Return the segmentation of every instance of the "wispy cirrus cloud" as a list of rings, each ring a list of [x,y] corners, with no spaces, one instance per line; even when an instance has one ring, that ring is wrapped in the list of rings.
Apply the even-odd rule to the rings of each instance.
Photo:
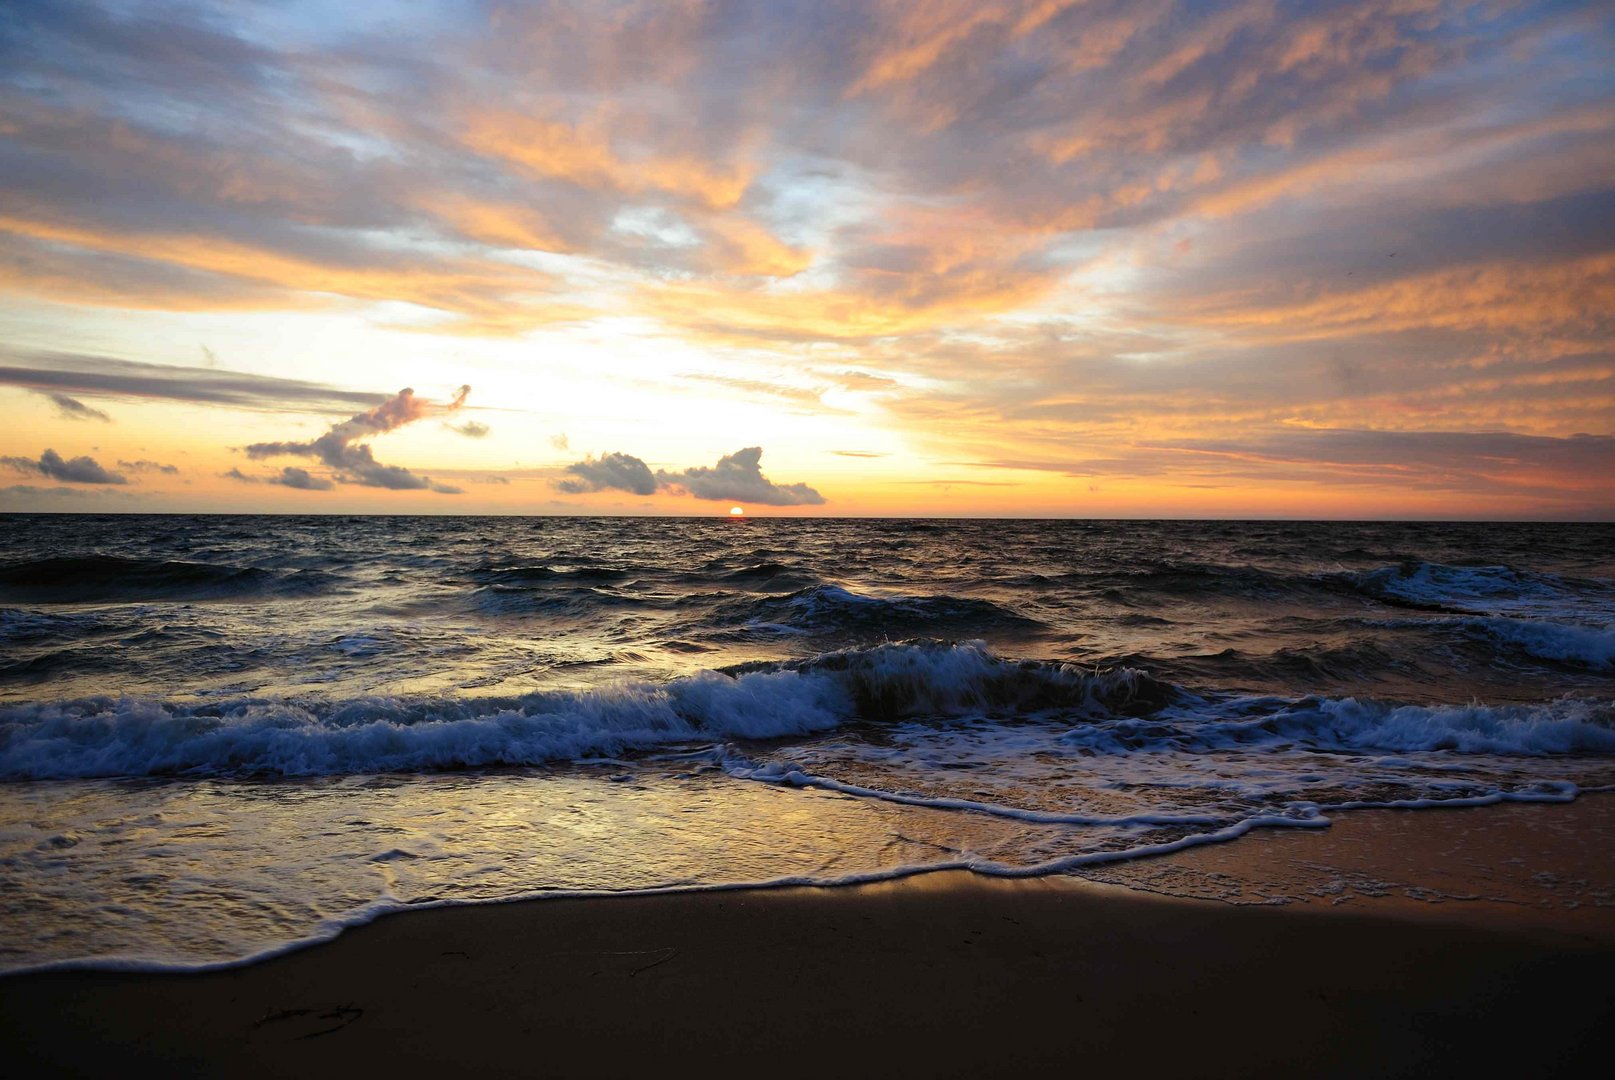
[[[155,473],[165,475],[176,475],[181,471],[176,465],[163,463],[148,459],[124,460],[120,459],[117,464],[120,468],[130,472],[139,473]]]
[[[351,391],[321,383],[203,367],[158,364],[87,354],[36,351],[0,353],[0,385],[12,385],[51,396],[70,393],[132,401],[162,400],[272,411],[332,411],[379,404],[386,395]]]
[[[89,406],[67,395],[41,391],[39,393],[54,405],[58,416],[72,420],[90,420],[109,423],[113,420],[106,412]]]

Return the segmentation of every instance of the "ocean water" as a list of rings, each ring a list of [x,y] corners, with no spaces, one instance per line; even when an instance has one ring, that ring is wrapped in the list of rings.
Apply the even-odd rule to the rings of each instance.
[[[498,901],[533,895],[868,880],[946,866],[1002,875],[1051,874],[1241,836],[1253,828],[1321,828],[1346,808],[1561,800],[1615,784],[1615,525],[7,515],[0,534],[0,970],[55,964],[191,967],[235,963],[317,939],[400,906]]]

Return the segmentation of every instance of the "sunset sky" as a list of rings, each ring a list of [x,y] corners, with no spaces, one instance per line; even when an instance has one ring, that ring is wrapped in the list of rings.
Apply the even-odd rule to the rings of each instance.
[[[0,19],[0,502],[3,510],[728,514],[1126,516],[1615,517],[1615,7],[1606,3],[1392,2],[719,2],[23,3]]]

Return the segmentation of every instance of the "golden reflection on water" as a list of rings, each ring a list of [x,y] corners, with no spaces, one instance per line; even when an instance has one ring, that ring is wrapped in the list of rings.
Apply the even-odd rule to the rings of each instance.
[[[501,899],[538,892],[619,890],[797,879],[829,880],[899,867],[977,858],[1037,861],[1080,849],[1095,837],[976,815],[875,803],[829,793],[737,781],[714,771],[673,780],[653,773],[586,769],[295,781],[104,782],[40,783],[7,787],[0,848],[29,886],[0,892],[0,918],[36,929],[31,937],[9,936],[0,947],[4,967],[84,955],[193,961],[228,960],[318,933],[322,923],[352,918],[373,905]]]

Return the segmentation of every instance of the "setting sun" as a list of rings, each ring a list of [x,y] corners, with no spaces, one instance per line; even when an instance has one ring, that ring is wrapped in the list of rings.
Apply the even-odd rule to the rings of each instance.
[[[737,517],[745,516],[745,511],[743,507],[739,506],[732,506],[729,511],[730,516]]]

